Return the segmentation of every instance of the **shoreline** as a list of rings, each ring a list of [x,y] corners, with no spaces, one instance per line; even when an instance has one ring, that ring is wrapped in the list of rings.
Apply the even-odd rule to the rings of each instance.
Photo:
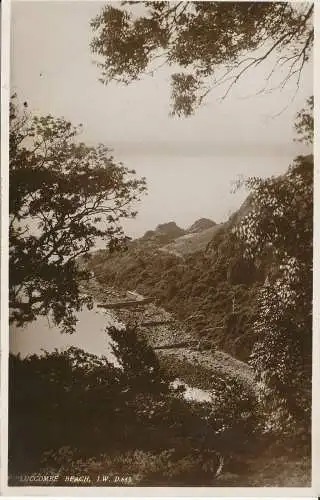
[[[145,337],[150,345],[155,351],[159,361],[173,372],[177,378],[181,377],[180,367],[184,366],[188,370],[182,375],[185,382],[194,386],[196,382],[199,389],[210,390],[211,378],[201,376],[202,371],[207,375],[208,371],[214,375],[237,379],[256,393],[256,384],[253,371],[247,363],[237,359],[225,352],[215,349],[212,345],[202,350],[198,339],[194,339],[174,317],[172,313],[168,312],[152,303],[139,306],[135,311],[122,309],[121,310],[107,309],[109,314],[122,324],[138,328],[139,333]],[[127,291],[118,290],[113,287],[103,288],[94,278],[88,282],[86,292],[91,293],[95,301],[102,303],[107,302],[128,300]],[[171,321],[167,324],[149,327],[140,325],[152,319]]]

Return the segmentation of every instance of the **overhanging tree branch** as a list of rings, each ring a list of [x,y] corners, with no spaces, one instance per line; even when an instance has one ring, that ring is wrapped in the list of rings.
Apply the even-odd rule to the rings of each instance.
[[[312,18],[314,6],[309,4],[305,7],[287,2],[229,2],[225,4],[221,2],[191,2],[170,3],[144,2],[146,13],[137,17],[134,13],[134,5],[125,5],[122,11],[108,6],[103,9],[101,13],[91,24],[95,34],[91,44],[92,52],[102,60],[103,78],[104,83],[114,79],[127,83],[140,78],[144,74],[154,75],[157,70],[165,64],[169,66],[179,66],[183,72],[172,75],[172,94],[173,114],[190,115],[201,105],[210,92],[219,87],[226,86],[222,99],[226,98],[232,89],[248,71],[258,67],[275,55],[279,57],[266,78],[266,84],[261,92],[272,90],[267,86],[281,65],[283,67],[291,61],[299,63],[299,46],[303,51],[301,62],[301,70],[291,74],[289,69],[287,82],[296,76],[298,86],[302,70],[310,56],[313,38]],[[164,60],[158,67],[152,68],[152,64],[158,56]],[[252,57],[251,63],[245,63],[245,61]]]

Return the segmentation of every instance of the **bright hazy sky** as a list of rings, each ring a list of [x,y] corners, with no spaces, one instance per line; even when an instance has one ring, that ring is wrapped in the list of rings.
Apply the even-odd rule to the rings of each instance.
[[[273,117],[289,103],[295,88],[294,81],[282,91],[258,97],[244,98],[262,86],[265,70],[251,72],[224,102],[220,102],[214,93],[193,118],[169,118],[169,71],[165,68],[153,77],[148,76],[128,87],[115,84],[105,87],[98,81],[99,73],[89,48],[91,38],[90,19],[96,15],[103,4],[96,2],[12,2],[12,62],[11,67],[12,91],[16,90],[21,101],[27,100],[33,112],[65,117],[75,124],[84,123],[83,139],[90,143],[102,142],[114,149],[115,158],[122,161],[130,168],[135,168],[138,174],[148,177],[149,194],[142,201],[138,218],[124,225],[131,236],[138,236],[162,222],[174,220],[184,228],[200,217],[210,217],[218,222],[224,220],[239,206],[245,194],[230,194],[230,183],[240,175],[269,175],[284,172],[299,146],[292,144],[294,115],[303,106],[307,97],[313,93],[311,64],[306,68],[297,97],[279,117]]]

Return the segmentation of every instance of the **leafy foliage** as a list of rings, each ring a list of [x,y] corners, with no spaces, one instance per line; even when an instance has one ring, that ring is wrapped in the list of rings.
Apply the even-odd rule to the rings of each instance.
[[[138,339],[133,330],[118,331],[112,328],[108,332],[119,342],[115,348],[121,366],[117,367],[112,364],[103,356],[98,357],[73,347],[64,352],[56,351],[39,356],[34,355],[23,359],[10,355],[10,385],[9,389],[10,435],[10,454],[14,469],[23,470],[29,466],[30,470],[37,465],[42,453],[51,449],[55,450],[66,445],[81,450],[82,455],[86,453],[92,454],[139,445],[143,447],[149,435],[147,428],[151,415],[153,399],[155,405],[160,404],[159,399],[165,396],[169,389],[168,383],[164,380],[156,358],[146,343]]]
[[[223,381],[218,377],[213,379],[212,384],[217,400],[217,406],[184,401],[182,388],[173,389],[170,384],[171,379],[161,367],[152,349],[131,329],[117,330],[113,328],[108,331],[116,343],[114,350],[121,364],[117,367],[109,363],[105,357],[97,357],[75,348],[22,359],[18,356],[10,355],[9,447],[10,473],[52,469],[75,474],[79,467],[91,467],[87,457],[98,457],[103,453],[113,465],[111,471],[117,464],[117,457],[126,455],[130,458],[125,470],[132,475],[137,467],[143,477],[149,476],[150,481],[163,474],[168,477],[169,463],[180,465],[187,482],[187,469],[194,463],[217,463],[217,455],[223,453],[229,458],[238,451],[239,445],[246,449],[248,441],[258,429],[257,407],[255,398],[234,380]],[[160,455],[162,461],[166,460],[158,474],[151,464],[143,466],[142,461],[148,456]],[[208,471],[211,478],[215,469]],[[237,403],[242,398],[243,406]],[[243,415],[244,406],[248,414]]]
[[[282,68],[284,76],[276,88],[284,86],[290,79],[295,78],[298,86],[304,65],[309,60],[313,43],[312,4],[294,4],[290,2],[263,2],[259,1],[243,2],[182,2],[144,1],[146,2],[122,2],[121,7],[117,8],[112,5],[104,6],[100,13],[91,23],[94,35],[91,45],[92,52],[98,56],[98,65],[101,71],[100,81],[105,84],[112,80],[128,83],[141,77],[143,73],[153,73],[164,64],[183,70],[172,74],[172,114],[190,116],[213,88],[223,87],[223,98],[246,72],[261,65],[271,59],[273,66],[266,78],[266,86],[272,89],[272,78],[278,69]]]
[[[259,292],[259,306],[258,313],[254,326],[258,339],[252,352],[251,361],[262,383],[266,398],[273,410],[281,408],[289,412],[289,418],[300,419],[306,426],[310,425],[312,349],[312,296],[313,226],[313,157],[298,157],[285,175],[279,178],[262,179],[251,179],[247,181],[252,191],[253,210],[243,219],[237,233],[246,242],[246,254],[249,258],[259,254],[268,253],[273,263],[266,282]],[[283,414],[278,421],[284,422]]]
[[[245,244],[245,254],[250,259],[257,255],[268,255],[271,263],[267,279],[259,292],[258,301],[259,307],[254,327],[258,340],[253,349],[251,360],[261,384],[261,395],[270,417],[268,424],[271,428],[292,431],[298,420],[301,429],[310,431],[311,407],[312,341],[312,308],[313,286],[312,274],[313,260],[313,155],[297,157],[284,176],[264,180],[256,178],[247,179],[246,185],[251,189],[252,209],[242,221],[237,229],[238,235]],[[299,140],[311,144],[313,139],[313,96],[307,100],[307,107],[297,114],[296,130]]]
[[[298,113],[295,126],[298,137],[297,140],[308,144],[313,144],[314,130],[314,117],[313,113],[314,105],[314,97],[310,96],[307,101],[307,106]]]
[[[86,255],[98,239],[105,240],[110,250],[125,244],[126,239],[120,224],[122,219],[137,215],[131,206],[145,190],[145,180],[134,178],[135,172],[116,163],[109,150],[104,146],[90,147],[81,142],[75,142],[80,129],[72,126],[70,122],[50,116],[33,118],[27,111],[25,102],[24,110],[20,110],[14,98],[10,108],[10,295],[11,319],[20,325],[33,320],[39,315],[52,315],[56,324],[61,324],[65,330],[72,333],[76,319],[73,311],[79,310],[84,303],[90,306],[91,300],[80,296],[78,280],[86,278],[86,273],[78,268],[76,260],[81,255]]]

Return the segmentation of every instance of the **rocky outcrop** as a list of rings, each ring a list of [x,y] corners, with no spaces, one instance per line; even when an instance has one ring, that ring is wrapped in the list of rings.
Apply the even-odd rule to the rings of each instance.
[[[198,233],[208,229],[216,225],[216,223],[210,219],[206,218],[201,218],[196,221],[187,229],[187,233]]]

